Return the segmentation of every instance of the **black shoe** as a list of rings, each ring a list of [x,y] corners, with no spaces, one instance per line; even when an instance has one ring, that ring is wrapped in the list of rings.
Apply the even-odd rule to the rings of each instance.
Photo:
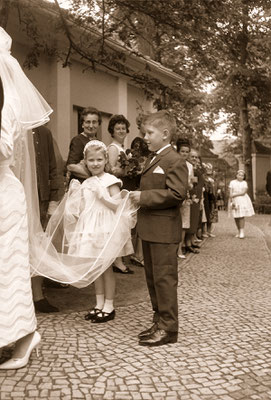
[[[114,265],[113,268],[113,272],[117,273],[128,274],[134,274],[134,271],[133,271],[128,267],[127,266],[125,270],[122,270]]]
[[[193,246],[186,246],[186,251],[191,253],[198,254],[200,251],[196,248],[191,247]]]
[[[98,313],[102,312],[102,310],[97,308],[94,308],[88,312],[89,313],[85,315],[84,318],[84,319],[88,321],[88,320],[92,320],[95,319]]]
[[[47,278],[45,278],[43,284],[44,287],[49,288],[57,288],[62,289],[67,288],[70,286],[67,284],[65,284],[51,280]]]
[[[44,298],[40,300],[35,302],[34,303],[35,310],[44,313],[50,313],[59,312],[59,309],[56,307],[50,304],[46,298]]]
[[[170,332],[163,330],[159,329],[146,339],[143,339],[139,341],[139,345],[144,346],[154,347],[155,346],[159,346],[171,343],[175,343],[177,342],[178,334],[177,332]]]
[[[200,248],[200,245],[194,244],[192,244],[192,247],[195,248]]]
[[[157,322],[155,323],[151,326],[152,327],[148,329],[143,331],[138,334],[138,337],[140,340],[145,339],[149,337],[158,330],[158,326]]]
[[[182,254],[184,254],[185,256],[186,252],[186,246],[184,246],[180,249],[182,250]]]
[[[91,322],[94,323],[102,323],[107,322],[114,319],[115,317],[115,310],[114,310],[110,313],[106,313],[108,312],[101,311],[96,315],[95,319],[92,319]]]
[[[135,265],[139,267],[144,267],[144,260],[140,261],[142,260],[140,260],[135,256],[130,256],[130,262]]]

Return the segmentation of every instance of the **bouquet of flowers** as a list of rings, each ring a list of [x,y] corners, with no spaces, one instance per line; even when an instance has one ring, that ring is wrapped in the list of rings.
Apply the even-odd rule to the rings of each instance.
[[[139,154],[139,152],[135,149],[127,149],[125,153],[121,152],[118,158],[119,163],[120,167],[124,169],[124,176],[131,178],[135,177],[141,174],[143,170],[146,158]]]

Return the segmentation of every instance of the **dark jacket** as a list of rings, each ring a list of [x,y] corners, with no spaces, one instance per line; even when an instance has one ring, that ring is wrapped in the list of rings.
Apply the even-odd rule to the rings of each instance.
[[[56,161],[53,143],[52,135],[49,129],[43,126],[33,129],[33,137],[36,156],[36,164],[37,180],[38,192],[40,201],[58,201],[58,189],[59,185],[58,183]]]
[[[80,134],[74,137],[73,137],[70,143],[68,158],[66,163],[67,167],[70,164],[77,164],[84,158],[83,156],[83,152],[85,145],[89,142],[89,138],[82,134]],[[74,176],[71,172],[70,179],[70,180],[74,178],[79,180],[81,182],[85,179],[79,179],[75,174]]]
[[[266,189],[267,193],[271,196],[271,171],[270,169],[267,173],[266,178]]]
[[[188,186],[188,170],[186,164],[171,146],[159,153],[151,164],[148,160],[143,171],[140,184],[141,195],[140,200],[140,208],[138,212],[137,230],[140,238],[145,241],[160,243],[178,243],[181,239],[182,226],[180,212],[180,205],[185,198]]]

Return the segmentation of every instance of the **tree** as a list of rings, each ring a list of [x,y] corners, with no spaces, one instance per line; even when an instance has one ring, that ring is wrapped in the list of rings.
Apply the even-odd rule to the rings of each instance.
[[[257,132],[257,122],[261,121],[261,128],[267,129],[268,125],[265,115],[270,115],[271,107],[271,97],[270,64],[266,61],[270,59],[270,51],[271,47],[270,38],[270,15],[271,7],[270,2],[237,0],[221,2],[220,12],[216,14],[216,28],[212,40],[205,44],[210,60],[209,71],[217,85],[213,98],[213,110],[223,110],[231,116],[233,130],[239,133],[242,139],[242,152],[251,195],[252,193],[251,143]],[[215,69],[212,62],[214,58],[218,60]]]
[[[62,30],[67,40],[65,49],[54,46],[54,40],[39,40],[38,33],[30,16],[19,19],[31,33],[34,40],[31,62],[37,63],[40,51],[57,51],[58,56],[62,57],[64,66],[69,65],[75,53],[86,60],[93,69],[98,65],[125,75],[143,88],[148,96],[152,97],[157,108],[168,108],[174,112],[178,120],[180,134],[192,137],[198,144],[206,141],[203,132],[214,128],[214,121],[221,110],[227,113],[233,130],[242,137],[242,150],[250,191],[252,195],[251,140],[264,132],[270,132],[271,99],[270,64],[271,44],[271,4],[269,0],[126,0],[70,0],[71,7],[68,11],[60,7],[59,0],[54,0],[54,24],[56,35]],[[145,72],[139,73],[126,64],[127,53],[134,54],[146,61],[151,59],[178,73],[181,82],[175,87],[169,87],[150,76],[147,62]],[[33,4],[45,7],[42,0],[10,0],[22,14],[23,6],[25,16],[33,11]],[[213,81],[215,89],[211,95],[206,94],[206,86]],[[117,50],[111,39],[122,45]],[[10,3],[4,0],[4,5]]]

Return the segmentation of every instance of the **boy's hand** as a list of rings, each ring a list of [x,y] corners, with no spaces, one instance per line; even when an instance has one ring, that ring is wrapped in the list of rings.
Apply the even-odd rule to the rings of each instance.
[[[140,200],[141,192],[139,191],[132,191],[129,196],[131,200],[132,201],[137,204],[141,201]]]

